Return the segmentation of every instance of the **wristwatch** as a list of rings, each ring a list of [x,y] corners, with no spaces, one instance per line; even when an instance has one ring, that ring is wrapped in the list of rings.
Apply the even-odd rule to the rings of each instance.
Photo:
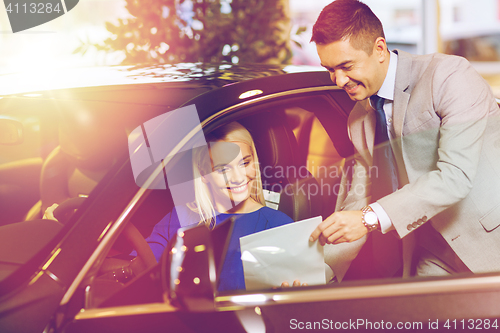
[[[362,208],[362,222],[368,230],[368,233],[377,229],[380,230],[380,226],[378,218],[376,214],[372,209],[370,206],[366,206]]]

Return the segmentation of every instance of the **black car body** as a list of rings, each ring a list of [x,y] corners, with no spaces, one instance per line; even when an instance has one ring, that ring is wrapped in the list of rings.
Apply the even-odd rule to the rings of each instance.
[[[116,273],[127,259],[122,256],[141,245],[130,225],[145,237],[174,204],[167,180],[164,189],[147,189],[162,179],[162,163],[166,170],[176,163],[175,158],[150,159],[152,176],[140,174],[140,186],[131,164],[127,136],[151,119],[183,107],[195,105],[202,129],[207,132],[227,122],[238,120],[249,129],[255,139],[262,167],[269,166],[273,170],[290,166],[308,169],[303,175],[285,175],[272,172],[264,178],[265,188],[282,193],[277,207],[296,220],[318,215],[327,216],[334,211],[340,173],[322,173],[320,170],[337,171],[349,163],[353,150],[347,135],[347,118],[353,103],[344,91],[333,85],[326,71],[310,71],[296,67],[181,64],[177,66],[123,67],[87,71],[86,75],[69,72],[52,80],[54,86],[20,85],[3,85],[0,103],[2,118],[22,121],[24,125],[24,143],[5,147],[0,167],[2,219],[0,230],[0,332],[239,332],[353,329],[371,330],[404,329],[410,331],[438,329],[462,329],[494,327],[500,314],[499,298],[500,274],[460,275],[444,278],[345,281],[328,285],[246,292],[216,293],[214,287],[217,277],[211,268],[218,263],[219,239],[199,227],[186,232],[186,242],[204,242],[210,250],[198,255],[185,253],[185,277],[200,276],[202,283],[173,286],[171,279],[172,258],[165,254],[160,263],[141,268],[136,277],[128,281],[116,279]],[[74,214],[70,215],[65,223],[39,219],[46,206],[74,197],[86,197]],[[174,143],[168,156],[175,156],[196,132],[194,128],[189,135]],[[176,130],[175,122],[167,122],[161,131]],[[21,82],[8,75],[0,79],[4,82]],[[311,189],[312,184],[323,191],[294,191],[301,188]],[[296,189],[289,194],[283,192],[288,185]],[[151,151],[151,144],[146,138],[143,143]]]

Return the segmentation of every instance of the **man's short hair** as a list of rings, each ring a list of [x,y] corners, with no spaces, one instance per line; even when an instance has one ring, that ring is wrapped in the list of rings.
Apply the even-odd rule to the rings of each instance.
[[[379,37],[385,37],[382,25],[380,21],[366,4],[356,0],[336,0],[325,7],[322,11],[313,27],[311,42],[321,45],[325,45],[342,40],[349,40],[352,46],[356,49],[363,50],[370,55],[372,54],[374,42]]]

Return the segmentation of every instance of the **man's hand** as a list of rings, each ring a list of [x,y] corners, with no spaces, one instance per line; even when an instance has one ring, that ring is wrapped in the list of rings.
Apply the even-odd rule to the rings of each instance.
[[[362,211],[339,211],[341,212],[336,212],[320,223],[310,236],[310,241],[314,241],[318,239],[321,245],[330,244],[334,244],[346,242],[351,242],[359,239],[368,233],[368,231],[362,221]]]

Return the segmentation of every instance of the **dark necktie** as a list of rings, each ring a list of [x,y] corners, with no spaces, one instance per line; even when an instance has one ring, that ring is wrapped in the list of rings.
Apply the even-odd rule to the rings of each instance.
[[[384,99],[376,95],[370,98],[376,112],[376,121],[373,156],[373,165],[375,168],[369,173],[372,181],[371,194],[371,201],[373,202],[397,190],[398,188],[398,181],[394,155],[389,140],[385,113],[383,109]],[[383,235],[379,232],[372,233],[373,241],[374,260],[379,270],[383,276],[393,276],[402,266],[402,259],[401,242],[396,235],[389,235],[396,233],[392,230],[389,234]]]
[[[372,178],[372,202],[373,202],[397,190],[398,188],[398,183],[397,170],[395,164],[395,159],[389,140],[385,113],[383,107],[385,99],[375,95],[370,98],[376,112],[376,123],[373,156],[373,162],[374,170],[369,171]]]
[[[366,279],[391,277],[398,276],[402,265],[402,261],[401,240],[392,231],[385,235],[378,231],[375,231],[368,234],[366,242],[357,256],[351,264],[344,278],[345,280],[365,278]],[[384,99],[375,95],[370,98],[373,107],[376,108],[376,120],[374,144],[373,159],[373,168],[368,170],[372,182],[371,189],[371,202],[391,193],[397,189],[397,177],[393,154],[389,141],[385,114],[383,110]]]

